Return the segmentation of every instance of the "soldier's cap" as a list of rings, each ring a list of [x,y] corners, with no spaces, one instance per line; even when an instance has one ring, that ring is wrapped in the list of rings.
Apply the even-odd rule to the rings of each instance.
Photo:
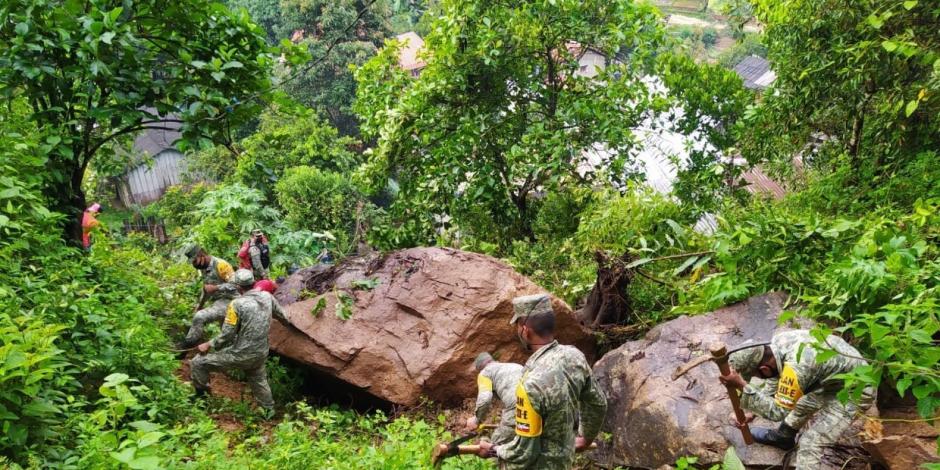
[[[188,244],[184,249],[184,253],[187,258],[191,261],[201,252],[203,251],[199,245],[195,244]]]
[[[734,352],[729,357],[729,363],[737,372],[743,376],[754,376],[763,358],[764,343],[757,343],[752,347]],[[748,346],[746,342],[740,346]]]
[[[258,228],[251,230],[251,235],[254,236],[260,236],[264,234],[262,230],[263,229]]]
[[[493,361],[493,358],[490,353],[486,352],[482,352],[476,357],[474,361],[474,365],[477,370],[481,370],[489,362]]]
[[[245,269],[238,269],[234,274],[231,279],[232,283],[238,286],[245,287],[249,287],[254,285],[254,277],[252,271]]]
[[[546,294],[536,294],[513,298],[513,308],[514,314],[510,321],[510,325],[514,324],[521,318],[526,318],[532,315],[544,313],[553,313],[550,296]]]

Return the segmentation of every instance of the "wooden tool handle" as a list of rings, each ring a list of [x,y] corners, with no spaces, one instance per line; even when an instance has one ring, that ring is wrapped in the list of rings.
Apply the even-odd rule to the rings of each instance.
[[[471,445],[459,445],[457,454],[462,455],[477,454],[479,450],[480,446],[475,444]],[[598,449],[597,448],[597,444],[592,442],[592,444],[588,448],[578,451],[579,453]]]
[[[737,388],[727,383],[726,388],[730,398],[735,415],[739,423],[744,423],[740,430],[745,443],[750,446],[754,441],[746,421],[746,416],[740,405],[740,399]],[[729,363],[728,365],[727,348],[723,343],[717,343],[712,346],[710,351],[714,360],[718,367],[721,375],[728,375],[731,371]]]

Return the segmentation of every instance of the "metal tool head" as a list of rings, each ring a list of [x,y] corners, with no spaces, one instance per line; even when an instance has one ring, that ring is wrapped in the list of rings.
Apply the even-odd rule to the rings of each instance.
[[[443,460],[449,457],[459,455],[459,446],[465,442],[477,436],[478,432],[473,432],[456,439],[449,443],[442,443],[437,445],[432,449],[431,462],[434,467],[439,467]]]

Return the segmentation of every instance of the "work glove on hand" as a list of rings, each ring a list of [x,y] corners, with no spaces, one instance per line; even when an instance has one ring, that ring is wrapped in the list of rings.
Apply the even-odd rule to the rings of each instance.
[[[777,430],[773,429],[758,427],[751,427],[751,433],[757,443],[769,445],[785,450],[789,450],[795,447],[795,438],[797,431],[784,423],[781,423]]]

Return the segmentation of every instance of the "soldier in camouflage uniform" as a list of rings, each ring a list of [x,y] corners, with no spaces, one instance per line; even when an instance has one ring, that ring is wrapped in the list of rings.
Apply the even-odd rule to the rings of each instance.
[[[871,406],[875,394],[870,387],[864,390],[859,400],[842,404],[836,396],[844,384],[834,376],[868,364],[858,351],[839,337],[828,336],[825,343],[838,354],[817,364],[817,352],[812,345],[816,342],[807,330],[795,330],[776,334],[769,345],[735,352],[728,359],[734,369],[728,376],[720,376],[721,381],[741,389],[741,406],[772,421],[781,422],[778,429],[750,428],[756,441],[789,450],[794,447],[797,432],[802,429],[796,459],[796,469],[814,470],[820,466],[825,448],[836,442],[858,414]],[[747,382],[755,374],[765,379],[762,385],[752,385]]]
[[[495,397],[502,404],[501,419],[491,438],[491,442],[497,446],[509,442],[514,437],[516,396],[515,391],[523,372],[523,366],[518,364],[495,362],[489,353],[484,352],[477,356],[474,364],[478,372],[477,382],[478,386],[478,392],[474,416],[467,420],[467,431],[475,431],[481,423],[485,422]]]
[[[198,344],[202,339],[205,324],[212,322],[221,322],[224,317],[229,302],[237,296],[237,288],[229,282],[234,273],[231,265],[222,259],[208,255],[200,246],[192,245],[186,250],[186,254],[193,266],[202,274],[204,294],[204,300],[211,302],[209,306],[197,311],[193,317],[192,324],[185,338],[177,347],[182,350],[190,348]],[[201,308],[202,304],[196,307]]]
[[[574,347],[559,344],[554,338],[555,317],[549,296],[541,294],[516,298],[513,302],[514,314],[509,323],[516,325],[517,336],[526,348],[536,350],[526,363],[522,377],[516,388],[515,436],[507,444],[497,445],[484,441],[480,442],[480,456],[497,456],[503,469],[524,469],[555,470],[571,468],[576,450],[583,450],[590,446],[602,426],[607,405],[606,399],[593,378],[592,371],[583,354]],[[574,429],[580,415],[580,423],[577,435]]]
[[[286,320],[285,312],[269,293],[258,290],[249,290],[254,283],[254,278],[250,270],[240,269],[233,275],[233,281],[242,295],[231,302],[227,308],[221,332],[217,337],[208,342],[199,345],[198,349],[201,354],[191,360],[191,375],[192,383],[198,395],[203,395],[209,391],[209,372],[236,369],[243,370],[253,394],[259,405],[269,411],[273,410],[274,404],[266,374],[265,365],[269,350],[268,334],[272,315],[281,320]]]

